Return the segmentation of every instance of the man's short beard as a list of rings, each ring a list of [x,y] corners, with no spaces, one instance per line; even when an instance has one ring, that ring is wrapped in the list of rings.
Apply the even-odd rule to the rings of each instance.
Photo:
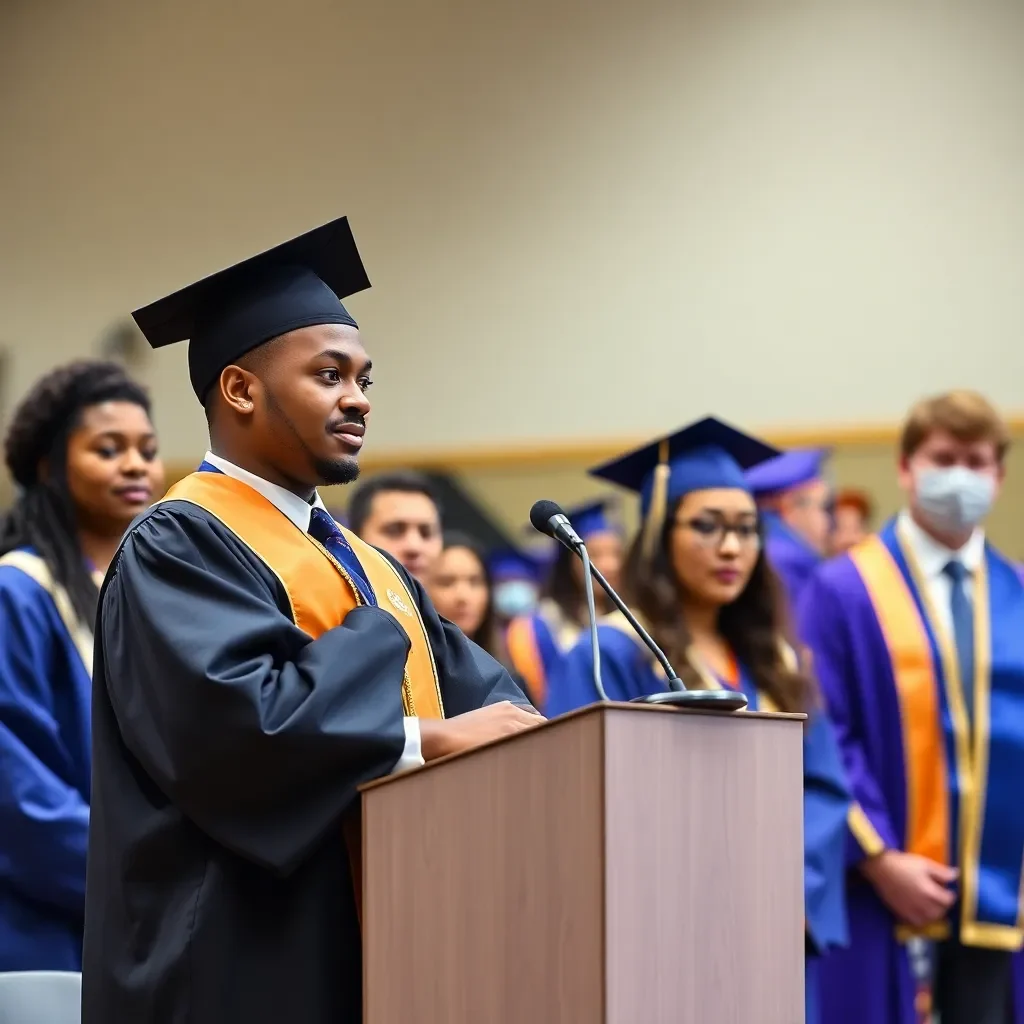
[[[354,482],[359,476],[359,466],[357,458],[353,456],[344,456],[334,459],[318,459],[312,455],[292,421],[276,398],[273,388],[264,380],[264,385],[268,409],[288,430],[298,448],[310,458],[312,468],[320,485],[342,485]]]
[[[314,459],[313,468],[318,478],[326,485],[343,485],[353,483],[359,476],[359,462],[354,456],[343,456],[337,459]]]

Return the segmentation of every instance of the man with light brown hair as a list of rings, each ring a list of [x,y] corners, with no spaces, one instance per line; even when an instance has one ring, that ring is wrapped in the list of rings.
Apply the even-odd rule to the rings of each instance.
[[[800,610],[802,635],[811,648],[823,694],[837,729],[855,802],[849,820],[847,893],[852,943],[822,962],[823,1019],[833,1024],[913,1024],[915,990],[905,943],[915,935],[936,941],[934,1003],[944,1024],[1008,1024],[1012,1010],[1012,955],[1024,942],[1020,921],[1024,826],[1020,787],[1024,778],[1024,586],[1012,563],[986,542],[982,524],[1001,490],[1010,438],[1006,422],[984,397],[969,391],[955,391],[919,402],[907,417],[900,439],[898,471],[907,506],[879,532],[821,568],[806,588]]]

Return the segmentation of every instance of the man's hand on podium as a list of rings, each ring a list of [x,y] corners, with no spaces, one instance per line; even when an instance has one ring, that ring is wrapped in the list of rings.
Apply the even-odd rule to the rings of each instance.
[[[506,701],[502,701],[444,720],[420,719],[421,744],[423,759],[428,762],[455,753],[471,749],[486,743],[536,726],[545,720],[537,711]]]

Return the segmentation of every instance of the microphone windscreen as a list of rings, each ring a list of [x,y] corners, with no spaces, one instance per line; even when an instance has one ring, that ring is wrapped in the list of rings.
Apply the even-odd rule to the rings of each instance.
[[[552,530],[550,524],[551,518],[557,515],[564,515],[563,510],[556,502],[548,500],[540,500],[534,503],[530,511],[530,520],[535,529],[548,536],[552,536]]]

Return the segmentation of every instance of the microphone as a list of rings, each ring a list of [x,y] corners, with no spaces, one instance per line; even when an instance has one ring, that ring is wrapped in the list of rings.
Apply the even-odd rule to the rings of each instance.
[[[530,520],[535,529],[544,534],[554,538],[574,552],[585,546],[561,508],[557,503],[549,500],[538,500],[530,509]]]
[[[736,711],[746,707],[748,702],[743,694],[729,689],[713,690],[690,690],[685,687],[666,655],[603,575],[591,562],[585,545],[558,504],[548,500],[540,500],[531,507],[530,522],[540,532],[553,537],[580,557],[583,561],[592,647],[595,661],[595,686],[602,702],[608,699],[600,679],[600,655],[598,643],[596,614],[591,577],[596,580],[664,670],[669,690],[634,698],[631,702],[667,705],[695,710]]]

